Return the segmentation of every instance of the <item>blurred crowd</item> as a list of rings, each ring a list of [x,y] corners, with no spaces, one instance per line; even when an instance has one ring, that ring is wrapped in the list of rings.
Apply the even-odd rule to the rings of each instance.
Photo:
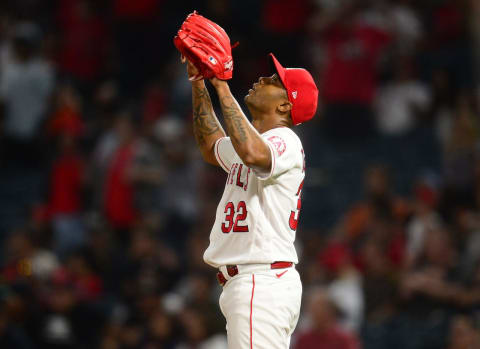
[[[195,9],[220,24],[240,46],[233,51],[235,66],[231,87],[240,102],[252,83],[271,72],[266,55],[273,51],[284,66],[305,66],[313,73],[320,91],[318,116],[311,122],[297,128],[305,148],[307,167],[302,212],[297,236],[298,266],[304,285],[303,311],[292,342],[292,349],[480,349],[480,92],[479,88],[480,4],[472,0],[245,0],[239,1],[217,0],[1,0],[0,5],[0,348],[201,349],[226,349],[225,322],[217,303],[221,289],[215,279],[215,270],[204,264],[202,257],[226,178],[221,170],[202,163],[191,132],[191,88],[171,39],[187,14]]]

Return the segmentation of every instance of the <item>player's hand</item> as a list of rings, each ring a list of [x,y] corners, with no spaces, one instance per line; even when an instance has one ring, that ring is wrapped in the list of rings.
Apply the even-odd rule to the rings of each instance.
[[[198,69],[194,66],[195,65],[188,60],[187,60],[185,56],[181,55],[181,62],[183,63],[187,63],[187,72],[189,81],[193,82],[194,81],[198,81],[203,80],[203,76],[199,73]]]

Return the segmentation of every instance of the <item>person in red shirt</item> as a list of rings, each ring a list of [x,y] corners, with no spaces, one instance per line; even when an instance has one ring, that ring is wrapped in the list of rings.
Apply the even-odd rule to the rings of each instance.
[[[342,140],[362,139],[373,134],[374,126],[374,119],[372,105],[377,85],[377,68],[384,49],[391,40],[390,34],[385,30],[370,24],[360,18],[360,2],[353,1],[334,16],[323,20],[324,27],[312,29],[320,34],[319,38],[326,52],[326,61],[322,71],[321,94],[325,106],[323,116],[326,134],[333,139]]]
[[[268,0],[261,2],[261,18],[260,22],[262,26],[262,30],[264,37],[261,41],[268,41],[272,47],[276,47],[277,54],[282,57],[287,61],[295,62],[298,58],[298,54],[302,49],[305,25],[311,12],[311,1],[307,0],[298,0],[294,1],[286,0]]]
[[[59,155],[54,161],[50,175],[50,188],[48,204],[48,213],[51,219],[52,225],[54,232],[54,239],[53,243],[55,251],[60,258],[65,257],[67,253],[83,245],[86,239],[83,225],[81,222],[80,214],[82,209],[82,202],[84,178],[84,164],[82,158],[76,149],[76,136],[67,130],[58,135]]]
[[[92,84],[106,69],[105,64],[108,50],[111,45],[110,38],[105,21],[95,8],[92,1],[78,0],[65,0],[60,2],[57,14],[57,23],[61,37],[57,59],[60,72],[64,73],[74,78],[82,84]]]
[[[338,319],[338,312],[334,304],[330,299],[327,292],[322,289],[316,289],[311,292],[308,308],[311,320],[311,324],[310,328],[299,335],[293,348],[296,349],[360,349],[361,347],[359,340],[353,333],[350,333],[340,327]]]
[[[122,240],[128,240],[129,229],[133,227],[138,215],[134,202],[134,185],[132,175],[132,170],[134,163],[137,143],[136,135],[128,115],[120,115],[115,123],[115,129],[118,139],[118,143],[110,158],[106,173],[104,187],[104,212],[111,227],[115,229]]]
[[[51,185],[49,211],[52,217],[63,215],[77,214],[81,211],[82,192],[84,172],[84,165],[82,160],[78,153],[74,150],[74,139],[68,135],[64,135],[61,141],[62,153],[55,161],[51,172],[50,181]]]

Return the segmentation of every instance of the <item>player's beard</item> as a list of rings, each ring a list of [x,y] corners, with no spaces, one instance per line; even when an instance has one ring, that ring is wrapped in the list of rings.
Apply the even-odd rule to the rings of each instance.
[[[247,94],[244,99],[246,105],[250,112],[250,114],[252,118],[252,120],[254,120],[258,119],[260,114],[264,113],[263,108],[261,108],[256,97],[250,94]]]

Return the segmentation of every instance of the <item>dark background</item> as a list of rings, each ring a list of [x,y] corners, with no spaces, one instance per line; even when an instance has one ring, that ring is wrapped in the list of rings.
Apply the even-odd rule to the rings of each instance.
[[[304,67],[311,71],[320,89],[318,113],[313,120],[296,128],[305,148],[307,168],[297,240],[304,291],[302,313],[291,348],[454,349],[480,348],[480,190],[478,52],[480,45],[479,5],[474,0],[296,0],[190,1],[134,0],[1,0],[0,7],[0,348],[226,348],[224,321],[217,304],[220,289],[215,280],[215,270],[204,264],[202,258],[226,175],[221,170],[202,163],[191,132],[191,89],[172,39],[187,14],[195,9],[222,26],[240,46],[234,49],[234,77],[229,84],[243,107],[243,97],[258,77],[270,74],[267,56],[272,51],[285,67]]]

